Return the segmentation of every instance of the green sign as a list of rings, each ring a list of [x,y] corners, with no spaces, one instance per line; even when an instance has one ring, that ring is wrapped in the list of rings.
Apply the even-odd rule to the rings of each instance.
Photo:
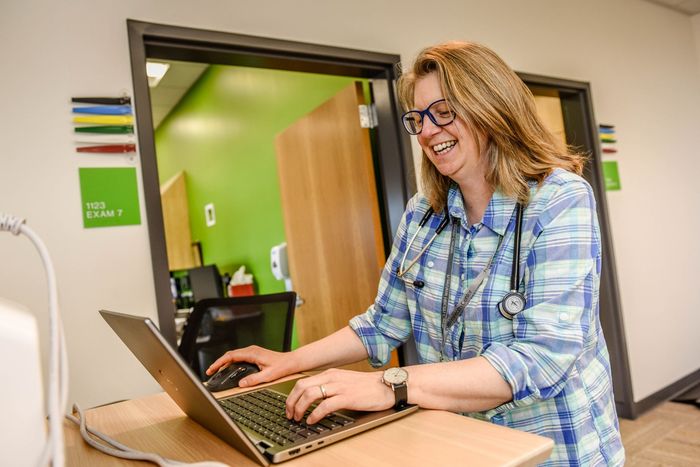
[[[85,228],[131,225],[141,224],[136,173],[136,168],[80,168],[79,173],[82,203],[83,223]]]
[[[616,191],[621,189],[621,185],[620,180],[617,161],[603,161],[603,171],[605,182],[605,187],[607,191]]]

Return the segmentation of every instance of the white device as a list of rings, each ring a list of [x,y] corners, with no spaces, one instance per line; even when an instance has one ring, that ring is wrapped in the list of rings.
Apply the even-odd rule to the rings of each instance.
[[[284,280],[285,286],[285,291],[289,292],[294,290],[288,264],[287,247],[287,243],[285,242],[271,248],[271,267],[274,277],[279,280]],[[304,299],[297,293],[296,302],[296,307],[300,306],[304,303]]]
[[[270,257],[272,273],[277,280],[284,280],[289,278],[287,251],[287,242],[271,247]]]
[[[0,298],[0,364],[7,377],[0,386],[0,434],[0,451],[4,465],[21,466],[38,466],[42,455],[42,448],[46,443],[46,431],[43,388],[39,347],[39,339],[36,320],[27,309],[16,303]]]
[[[292,281],[289,272],[287,250],[287,243],[285,242],[271,248],[271,267],[274,277],[279,280],[284,280],[286,291],[293,291]],[[297,296],[297,306],[300,304],[301,300],[299,296]]]
[[[292,280],[291,280],[288,266],[287,243],[285,242],[271,248],[271,267],[274,277],[279,280],[284,280],[286,291],[293,291]],[[297,306],[303,301],[298,295],[297,297]]]

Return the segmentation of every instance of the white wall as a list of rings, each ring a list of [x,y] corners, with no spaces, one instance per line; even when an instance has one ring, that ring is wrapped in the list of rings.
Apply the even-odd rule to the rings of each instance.
[[[0,153],[0,210],[25,216],[46,241],[56,264],[71,365],[71,399],[88,406],[158,390],[155,384],[96,314],[97,309],[106,308],[156,317],[145,214],[142,226],[83,230],[77,172],[78,166],[139,166],[124,156],[106,157],[75,155],[71,141],[70,97],[77,95],[109,95],[132,89],[125,18],[400,54],[407,62],[422,46],[448,39],[471,39],[491,46],[519,71],[591,82],[597,119],[617,125],[622,190],[608,196],[636,401],[698,369],[700,341],[694,319],[700,306],[700,296],[695,293],[700,252],[694,237],[700,229],[697,150],[700,121],[700,67],[690,18],[657,6],[632,0],[572,2],[545,0],[499,2],[451,0],[430,3],[422,0],[321,2],[311,0],[254,2],[225,0],[126,0],[96,4],[87,0],[66,2],[5,0],[0,18],[0,46],[5,66],[0,78],[2,149]],[[0,296],[24,303],[45,321],[45,286],[39,261],[26,240],[0,236]]]

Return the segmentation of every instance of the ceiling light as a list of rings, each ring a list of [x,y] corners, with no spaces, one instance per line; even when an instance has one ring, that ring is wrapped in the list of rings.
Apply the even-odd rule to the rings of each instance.
[[[156,87],[160,81],[164,76],[168,70],[170,66],[168,63],[154,62],[147,61],[146,66],[146,72],[148,79],[149,87]]]

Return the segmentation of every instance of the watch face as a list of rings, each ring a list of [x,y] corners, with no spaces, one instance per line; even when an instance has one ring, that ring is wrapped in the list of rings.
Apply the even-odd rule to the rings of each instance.
[[[408,375],[407,371],[402,368],[391,368],[384,371],[383,377],[384,381],[389,384],[400,384],[404,383],[408,379]]]

